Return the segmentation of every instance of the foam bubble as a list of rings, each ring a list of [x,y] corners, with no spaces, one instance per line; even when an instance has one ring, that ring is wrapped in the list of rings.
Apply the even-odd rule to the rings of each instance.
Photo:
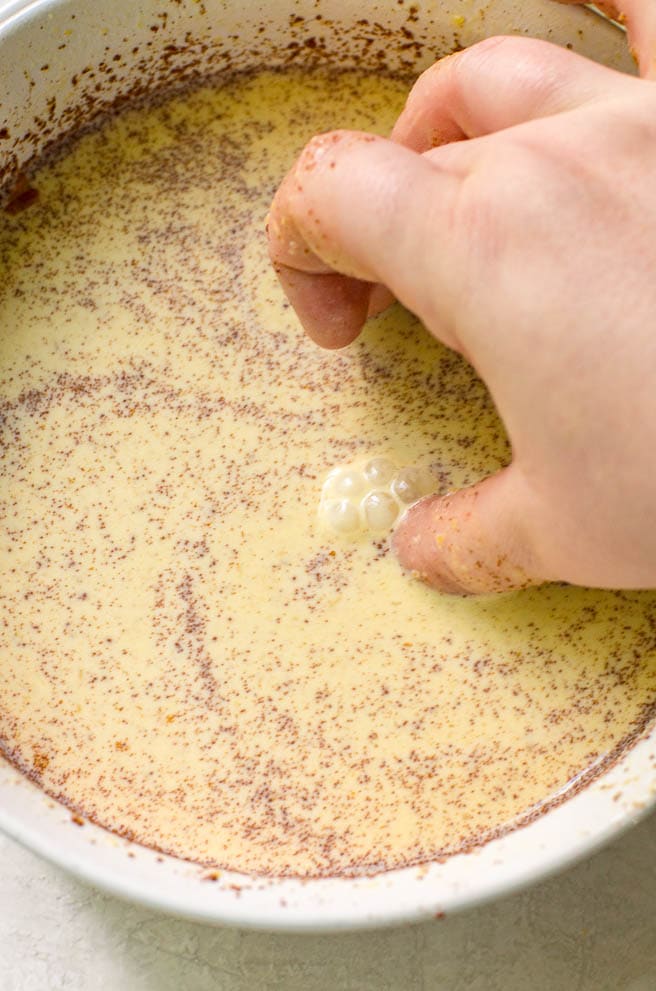
[[[378,535],[391,530],[400,513],[434,489],[436,482],[428,467],[417,465],[408,465],[400,467],[386,456],[374,456],[365,461],[337,467],[330,472],[324,482],[319,508],[320,524],[335,534],[352,538]]]
[[[385,486],[391,483],[397,470],[395,465],[389,459],[381,457],[377,457],[370,460],[364,467],[364,476],[372,485],[381,486]]]
[[[362,471],[353,467],[336,468],[326,479],[326,490],[336,497],[348,498],[362,495],[369,487],[367,479]]]
[[[399,507],[397,502],[389,492],[383,491],[375,491],[368,494],[363,501],[362,506],[366,523],[369,529],[374,532],[385,531],[391,529],[399,513]]]
[[[325,523],[330,529],[339,534],[352,534],[360,528],[360,515],[356,506],[347,499],[336,501],[330,501],[326,502],[323,508],[323,514]]]
[[[409,506],[431,492],[434,488],[434,481],[429,471],[423,468],[413,466],[401,469],[392,483],[393,494],[404,504]]]

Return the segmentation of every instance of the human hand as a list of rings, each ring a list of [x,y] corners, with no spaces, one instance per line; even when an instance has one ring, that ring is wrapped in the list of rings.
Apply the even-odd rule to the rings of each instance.
[[[509,434],[513,455],[510,466],[470,488],[443,497],[431,496],[412,507],[398,526],[392,539],[401,563],[438,588],[459,594],[498,591],[554,580],[604,587],[656,587],[656,252],[656,88],[652,83],[624,76],[547,43],[519,38],[494,38],[440,61],[418,79],[390,140],[353,132],[334,132],[311,140],[277,193],[269,219],[270,252],[285,290],[308,334],[325,347],[342,347],[357,336],[383,285],[421,319],[434,336],[466,356],[486,382]],[[626,3],[630,32],[644,75],[651,74],[656,46],[654,4]]]

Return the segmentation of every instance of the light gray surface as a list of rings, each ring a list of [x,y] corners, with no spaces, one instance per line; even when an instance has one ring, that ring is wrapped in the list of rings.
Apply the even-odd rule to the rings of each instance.
[[[8,839],[0,836],[0,991],[273,991],[522,991],[656,991],[656,818],[655,814],[619,841],[569,872],[501,902],[463,914],[419,926],[368,933],[327,936],[281,936],[212,928],[169,918],[97,893],[43,862]]]

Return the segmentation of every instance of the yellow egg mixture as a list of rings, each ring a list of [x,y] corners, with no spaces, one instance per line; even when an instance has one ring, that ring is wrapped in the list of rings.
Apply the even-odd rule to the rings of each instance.
[[[270,271],[262,227],[273,192],[298,150],[313,133],[339,125],[388,132],[407,91],[404,82],[382,78],[262,73],[124,114],[77,142],[61,160],[37,172],[38,201],[19,214],[2,216],[0,236],[0,739],[5,753],[53,795],[109,829],[194,861],[260,873],[326,875],[390,868],[465,849],[532,816],[619,752],[650,717],[656,695],[656,596],[551,587],[486,601],[443,597],[402,573],[383,536],[348,539],[317,524],[323,479],[337,466],[376,457],[429,466],[441,489],[467,484],[507,461],[507,442],[485,390],[465,362],[436,343],[398,306],[370,324],[358,342],[342,353],[323,352],[303,336]]]

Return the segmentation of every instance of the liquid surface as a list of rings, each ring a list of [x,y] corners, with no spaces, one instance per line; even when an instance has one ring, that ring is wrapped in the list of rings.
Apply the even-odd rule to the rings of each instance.
[[[39,201],[22,214],[3,217],[0,235],[0,439],[0,734],[4,750],[51,793],[110,829],[194,861],[263,873],[316,875],[394,867],[466,848],[533,814],[610,757],[645,720],[656,693],[656,598],[650,594],[613,594],[553,587],[498,599],[473,601],[439,596],[403,574],[382,540],[343,541],[318,526],[316,509],[323,479],[332,468],[382,453],[401,464],[429,464],[444,489],[474,481],[508,459],[504,435],[481,383],[458,357],[437,345],[412,318],[397,307],[369,326],[359,341],[342,354],[322,352],[302,336],[270,272],[262,231],[270,196],[308,136],[336,125],[388,131],[407,91],[395,80],[261,75],[129,113],[81,140],[65,159],[38,174]]]

